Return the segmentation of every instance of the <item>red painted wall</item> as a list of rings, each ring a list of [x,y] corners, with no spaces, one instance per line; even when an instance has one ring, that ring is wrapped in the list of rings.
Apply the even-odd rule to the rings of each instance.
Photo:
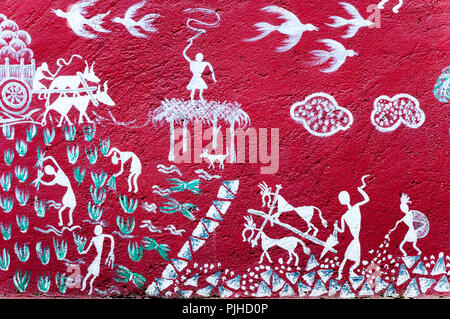
[[[142,164],[137,193],[128,190],[127,179],[130,163],[125,164],[125,172],[116,179],[116,190],[107,189],[101,220],[106,223],[103,232],[114,237],[114,265],[120,265],[146,278],[140,289],[132,282],[116,282],[118,268],[109,269],[105,264],[110,247],[109,239],[105,240],[99,276],[94,280],[92,296],[120,295],[199,296],[245,297],[260,296],[329,297],[365,296],[361,290],[367,282],[373,294],[389,297],[396,294],[414,297],[448,295],[449,256],[448,241],[449,112],[447,104],[437,99],[433,92],[437,80],[448,63],[448,2],[406,1],[396,14],[391,11],[396,1],[388,2],[380,13],[379,27],[362,27],[353,38],[343,39],[347,27],[331,28],[329,16],[350,16],[337,1],[201,1],[149,1],[138,11],[136,19],[150,13],[161,14],[154,22],[157,32],[147,32],[147,38],[133,37],[122,24],[112,23],[113,17],[122,16],[133,2],[100,0],[86,10],[86,18],[107,12],[103,25],[110,33],[94,32],[98,38],[89,39],[76,35],[65,20],[55,15],[50,9],[65,9],[74,1],[5,1],[0,6],[0,12],[30,34],[36,68],[46,61],[51,72],[56,71],[58,58],[68,60],[74,53],[82,57],[60,71],[66,76],[84,70],[84,60],[92,64],[102,86],[107,81],[109,96],[115,101],[115,106],[89,104],[88,115],[96,121],[96,132],[92,142],[85,139],[82,125],[75,121],[76,135],[73,141],[66,141],[61,127],[57,127],[59,115],[52,110],[45,126],[37,125],[37,134],[22,158],[15,149],[15,142],[26,139],[30,123],[14,122],[15,135],[11,140],[1,135],[1,150],[15,150],[13,164],[0,163],[1,174],[12,174],[11,190],[0,189],[1,198],[14,198],[14,208],[8,213],[0,211],[0,222],[13,227],[10,240],[0,239],[0,248],[10,252],[9,270],[0,270],[2,295],[86,296],[90,287],[81,292],[79,285],[61,292],[55,280],[57,274],[72,273],[66,265],[77,260],[83,278],[96,255],[93,247],[85,256],[78,253],[73,237],[74,233],[87,239],[86,248],[93,235],[95,223],[89,222],[88,203],[92,201],[89,187],[93,184],[90,174],[104,171],[109,177],[120,169],[98,150],[98,162],[90,164],[84,150],[98,146],[100,140],[110,140],[111,146],[136,154]],[[189,101],[190,93],[186,88],[193,74],[182,54],[194,32],[186,27],[188,17],[213,22],[213,14],[182,11],[189,8],[208,8],[220,15],[220,24],[197,38],[188,52],[192,59],[199,51],[213,67],[217,83],[213,82],[209,70],[203,76],[209,88],[203,93],[206,101],[237,102],[250,119],[250,127],[256,129],[278,129],[279,138],[278,169],[270,174],[260,174],[267,163],[231,163],[227,159],[224,169],[208,167],[209,162],[176,163],[168,161],[169,143],[169,124],[152,122],[155,111],[165,99],[177,98]],[[364,174],[369,202],[361,208],[360,252],[361,264],[354,272],[364,280],[349,279],[350,260],[345,267],[342,279],[337,280],[338,267],[352,238],[348,229],[338,235],[337,253],[330,252],[319,261],[323,247],[306,239],[302,239],[311,251],[309,256],[299,247],[294,251],[300,256],[298,267],[287,263],[287,251],[278,247],[268,250],[273,263],[266,259],[259,264],[262,248],[259,241],[255,247],[243,241],[242,233],[248,209],[263,211],[258,184],[264,181],[275,191],[275,184],[283,185],[280,194],[294,207],[314,205],[320,209],[329,226],[323,228],[316,211],[311,222],[319,228],[317,238],[324,241],[333,233],[333,223],[341,219],[347,208],[339,203],[338,194],[345,189],[349,192],[352,204],[362,200],[357,190]],[[76,229],[64,230],[62,235],[42,232],[50,225],[59,230],[57,209],[49,207],[42,218],[34,210],[34,197],[61,202],[65,187],[40,185],[39,191],[30,183],[37,178],[37,147],[46,155],[54,157],[71,182],[77,200],[73,216]],[[319,92],[327,93],[352,114],[354,123],[348,128],[325,138],[312,135],[290,116],[291,105]],[[415,129],[403,124],[393,131],[381,132],[370,122],[375,99],[383,95],[392,97],[402,92],[418,100],[425,115],[425,122]],[[170,278],[164,273],[199,223],[207,214],[214,200],[231,202],[218,226],[183,268]],[[281,7],[295,14],[302,23],[312,23],[319,31],[305,31],[297,45],[284,53],[275,50],[287,36],[277,31],[256,42],[243,41],[259,35],[253,24],[264,21],[278,26],[283,22],[274,14],[259,10],[270,5]],[[416,242],[422,253],[411,266],[398,247],[409,229],[401,223],[391,235],[388,248],[386,235],[405,214],[399,209],[403,192],[410,197],[409,209],[423,212],[429,223],[429,233]],[[200,180],[201,196],[188,190],[170,195],[180,203],[192,203],[198,207],[193,221],[179,213],[167,214],[161,211],[165,198],[153,192],[153,187],[170,188],[167,178],[177,178],[183,181]],[[319,39],[333,39],[359,54],[348,58],[336,72],[321,73],[322,66],[309,65],[313,57],[311,51],[328,49]],[[170,247],[166,261],[156,250],[144,250],[140,261],[132,261],[127,250],[130,242],[142,245],[145,236]],[[239,181],[234,199],[216,199],[223,181]],[[272,238],[301,237],[278,225],[267,224],[263,231]],[[123,238],[116,223],[117,216],[136,221],[131,238]],[[279,219],[303,232],[307,230],[306,223],[291,210]],[[18,292],[13,279],[17,271],[32,273],[25,292]],[[379,276],[387,286],[369,283],[369,267],[378,253]],[[118,200],[121,194],[138,202],[137,210],[130,214],[123,211]],[[52,239],[67,241],[67,260],[57,260]],[[50,261],[46,266],[41,263],[35,250],[38,242],[50,248]],[[29,108],[40,110],[31,117],[38,122],[46,106],[34,93]],[[14,250],[15,243],[29,245],[29,260],[20,262]],[[50,273],[51,285],[46,293],[38,291],[37,276]],[[269,267],[285,282],[279,290],[277,278],[265,281],[262,266]],[[29,178],[21,184],[13,173],[17,165],[28,168]],[[79,145],[79,158],[75,164],[69,164],[66,148]],[[30,192],[27,205],[20,206],[14,192],[16,188]],[[351,2],[366,20],[371,14],[365,10],[372,1]],[[15,216],[28,216],[29,230],[21,234]],[[161,173],[158,164],[178,167],[183,175]],[[43,131],[53,127],[56,135],[50,145],[44,145]],[[74,167],[85,169],[87,174],[80,185],[74,180]],[[222,177],[208,181],[198,177],[198,168]],[[170,225],[186,230],[179,237],[163,229]],[[226,281],[241,275],[237,290],[230,288]],[[440,256],[446,271],[432,274]],[[410,257],[418,255],[410,242],[403,246]],[[319,278],[318,270],[334,270],[330,278]],[[197,286],[185,284],[195,273],[199,275]],[[141,207],[144,202],[159,207],[152,213]],[[162,232],[151,232],[144,224],[148,220]],[[307,269],[312,254],[318,261],[318,266]],[[403,282],[397,278],[404,267],[409,277]],[[427,274],[413,272],[421,261]],[[197,155],[210,143],[210,137],[195,151]],[[219,283],[207,278],[221,270]],[[302,276],[316,272],[311,284]],[[253,216],[254,221],[259,228],[264,218]],[[340,288],[332,294],[331,280]],[[226,134],[227,123],[221,121],[222,133]],[[76,119],[79,113],[71,111],[69,119]],[[341,292],[347,282],[351,293]],[[193,120],[187,128],[194,135]],[[67,211],[63,216],[65,227],[68,220]],[[310,289],[302,294],[302,284]]]

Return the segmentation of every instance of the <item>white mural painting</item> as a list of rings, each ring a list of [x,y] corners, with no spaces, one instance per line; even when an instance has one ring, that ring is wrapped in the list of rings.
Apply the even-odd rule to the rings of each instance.
[[[403,4],[403,0],[398,0],[398,3],[393,7],[392,11],[395,13],[399,13],[399,9],[401,8]],[[379,9],[384,9],[384,5],[391,0],[383,0],[379,2],[377,6],[378,6]]]
[[[418,239],[423,238],[428,234],[429,230],[429,224],[428,220],[424,214],[418,211],[409,209],[410,199],[407,194],[402,194],[401,199],[400,210],[406,215],[399,220],[398,220],[393,228],[388,232],[388,240],[390,234],[397,229],[398,225],[403,222],[408,228],[408,230],[400,244],[399,248],[405,257],[407,254],[403,248],[404,244],[408,242],[412,244],[412,245],[419,255],[421,255],[421,250],[417,247],[417,243]]]
[[[100,84],[94,93],[94,88],[89,88],[85,90],[79,89],[67,91],[74,92],[73,96],[60,96],[48,105],[43,115],[42,125],[47,125],[47,114],[51,111],[55,111],[61,115],[59,122],[57,126],[61,127],[65,119],[68,125],[74,125],[67,116],[73,107],[79,111],[78,123],[84,123],[84,118],[89,123],[94,123],[87,114],[87,109],[90,103],[94,101],[97,105],[99,102],[109,106],[114,106],[115,103],[108,94],[108,88],[106,81],[103,86],[104,88],[102,92]],[[91,94],[81,96],[78,94],[81,92],[88,92]]]
[[[194,253],[200,249],[212,235],[223,219],[233,200],[236,198],[239,187],[239,180],[228,180],[222,182],[217,193],[217,199],[213,201],[205,217],[200,220],[196,226],[188,240],[184,242],[176,257],[171,259],[165,268],[160,277],[156,278],[146,289],[146,293],[151,296],[161,296],[164,291],[166,291],[166,296],[172,295],[168,288],[173,287],[177,293],[184,297],[188,297],[192,294],[192,290],[185,293],[178,288],[177,282],[183,278],[178,274],[184,271],[192,260]],[[172,231],[176,231],[174,228]]]
[[[31,37],[26,31],[20,30],[17,24],[2,14],[0,20],[1,24],[0,31],[0,98],[0,126],[11,124],[20,121],[30,123],[37,123],[31,117],[32,114],[38,112],[39,109],[29,110],[31,100],[33,81],[35,70],[34,52],[28,47],[31,43]]]
[[[410,128],[419,128],[425,121],[425,114],[421,108],[418,100],[409,94],[397,94],[391,98],[384,95],[378,97],[374,102],[374,108],[371,114],[371,122],[379,132],[388,132],[396,130],[401,124],[403,124]]]
[[[89,66],[86,60],[84,72],[78,72],[74,75],[59,75],[63,68],[71,65],[75,58],[82,59],[80,55],[72,55],[68,61],[61,58],[56,61],[57,71],[51,72],[48,63],[44,62],[36,68],[32,50],[26,48],[26,43],[31,44],[31,38],[28,33],[19,29],[13,21],[5,20],[15,32],[8,29],[2,31],[12,32],[10,43],[3,44],[2,49],[7,48],[0,52],[0,108],[0,126],[29,123],[42,126],[47,125],[47,114],[51,111],[56,111],[61,117],[57,126],[61,126],[65,120],[69,125],[73,124],[67,116],[69,111],[74,107],[80,112],[79,122],[83,123],[84,119],[91,123],[92,122],[86,111],[91,101],[96,107],[101,103],[112,106],[115,104],[107,93],[108,89],[106,81],[103,85],[103,92],[100,86],[100,78],[95,74],[94,63]],[[28,110],[34,94],[40,100],[45,100],[46,109],[43,114],[40,108]],[[21,40],[23,45],[20,50],[14,40]],[[52,82],[47,86],[42,83],[43,79]],[[88,82],[98,84],[98,86],[89,86]],[[20,51],[15,51],[15,47]]]
[[[176,173],[180,176],[182,176],[182,173],[177,166],[173,165],[167,167],[162,164],[158,164],[157,167],[159,172],[166,174],[170,174],[175,172]]]
[[[92,7],[99,0],[82,0],[68,6],[67,12],[60,9],[53,9],[50,11],[59,17],[67,20],[67,24],[72,30],[75,34],[81,37],[89,39],[96,39],[98,36],[85,28],[88,27],[97,32],[105,33],[112,32],[102,27],[105,18],[110,12],[105,13],[96,15],[90,18],[86,18],[87,13],[87,8]]]
[[[202,73],[206,67],[210,67],[214,81],[215,79],[214,71],[209,63],[203,61],[203,53],[197,53],[198,60],[193,61],[187,55],[187,51],[198,37],[207,33],[206,29],[197,28],[192,25],[194,23],[206,27],[218,27],[220,22],[220,16],[213,10],[203,8],[185,9],[184,13],[198,13],[215,16],[215,21],[210,23],[191,18],[187,18],[186,28],[197,33],[188,39],[188,43],[183,52],[184,57],[189,63],[191,71],[193,75],[187,88],[191,93],[189,101],[181,99],[173,98],[162,101],[161,106],[155,109],[153,113],[152,121],[155,126],[161,123],[167,123],[170,127],[170,146],[168,160],[172,163],[175,159],[175,124],[181,124],[183,127],[183,154],[188,151],[188,138],[189,134],[188,127],[189,123],[205,123],[212,124],[213,133],[212,136],[212,150],[217,150],[217,138],[219,134],[220,127],[219,122],[223,121],[229,124],[230,140],[229,150],[230,162],[236,163],[235,136],[235,126],[246,128],[250,122],[248,115],[241,109],[241,105],[236,102],[232,102],[208,101],[203,98],[203,91],[208,87],[202,77]],[[199,93],[199,99],[195,100],[195,94],[198,89]]]
[[[297,16],[291,12],[283,8],[276,6],[268,6],[261,9],[261,11],[276,14],[278,14],[279,18],[286,21],[278,26],[265,22],[259,22],[254,25],[261,34],[257,36],[243,41],[252,42],[257,41],[267,36],[273,32],[276,31],[287,36],[280,47],[276,48],[276,52],[284,52],[288,51],[297,45],[305,31],[318,31],[317,27],[311,24],[305,24],[301,23]]]
[[[75,75],[67,76],[57,76],[61,67],[52,77],[52,81],[48,88],[49,92],[45,95],[47,100],[46,105],[50,104],[49,103],[50,91],[60,90],[61,96],[67,96],[68,91],[64,91],[67,89],[74,90],[73,96],[80,96],[80,91],[77,91],[78,88],[83,85],[87,82],[92,82],[97,84],[101,81],[99,77],[95,75],[94,68],[94,63],[89,67],[87,61],[85,61],[86,66],[83,73],[79,72]],[[65,66],[69,65],[74,56],[72,56],[70,62]],[[42,84],[38,86],[42,86]]]
[[[342,38],[346,39],[351,38],[356,35],[360,28],[365,27],[370,27],[374,26],[374,22],[363,18],[357,9],[352,5],[348,3],[344,2],[340,2],[341,5],[345,10],[352,18],[350,19],[346,19],[342,17],[336,16],[332,16],[328,18],[334,20],[333,23],[327,23],[326,25],[331,26],[329,27],[335,28],[348,27],[345,35],[342,35]]]
[[[328,62],[329,66],[322,69],[321,68],[321,72],[328,73],[334,72],[338,70],[345,62],[348,57],[353,57],[358,55],[358,53],[352,50],[347,50],[341,43],[331,39],[321,39],[316,42],[324,43],[328,47],[329,51],[321,50],[314,50],[309,52],[314,56],[314,60],[308,63],[313,66],[322,65]]]
[[[274,220],[279,222],[279,217],[283,214],[289,212],[295,212],[300,218],[304,220],[307,225],[308,229],[306,233],[307,235],[312,229],[314,238],[318,234],[319,229],[311,223],[311,221],[314,215],[315,211],[317,211],[323,227],[327,229],[327,221],[322,217],[322,213],[320,209],[316,207],[312,206],[307,206],[295,207],[288,203],[280,194],[272,192],[272,189],[264,182],[258,185],[261,191],[262,207],[266,207],[270,209],[271,205],[276,205],[277,209],[275,213],[272,214],[271,222],[272,226]],[[272,202],[272,200],[275,201],[275,196],[276,194],[276,203]]]
[[[147,38],[147,35],[141,32],[140,32],[139,28],[146,32],[153,33],[159,30],[153,25],[155,20],[161,16],[158,14],[148,14],[136,21],[135,18],[138,10],[142,8],[145,4],[147,0],[144,0],[129,7],[125,14],[123,18],[119,17],[115,17],[112,21],[116,23],[122,24],[128,31],[132,36],[140,38]]]
[[[291,107],[290,112],[291,118],[295,121],[303,125],[306,130],[312,135],[320,137],[328,137],[340,131],[344,131],[349,129],[353,123],[353,116],[350,111],[338,105],[338,104],[334,97],[328,94],[320,92],[309,95],[303,101],[294,103]]]
[[[96,256],[93,261],[90,265],[87,270],[87,274],[83,280],[81,291],[84,291],[86,288],[88,279],[91,278],[89,285],[90,286],[88,295],[92,294],[94,280],[99,276],[100,272],[101,261],[104,244],[104,240],[107,238],[111,240],[110,251],[105,261],[105,265],[111,268],[115,267],[114,266],[114,252],[115,242],[113,236],[103,233],[103,227],[100,225],[96,225],[94,229],[94,236],[91,240],[87,248],[80,252],[80,254],[85,254],[89,252],[89,251],[93,244],[97,255]]]
[[[338,243],[329,241],[325,242],[316,237],[318,233],[319,229],[310,222],[314,215],[314,211],[317,210],[323,227],[327,228],[327,222],[322,216],[320,209],[313,206],[294,207],[287,202],[278,192],[282,189],[282,185],[276,185],[276,189],[273,193],[271,189],[264,181],[258,185],[261,191],[262,206],[268,208],[268,213],[252,209],[246,210],[250,214],[264,218],[264,220],[258,229],[251,216],[246,216],[245,219],[244,229],[242,233],[243,241],[250,243],[253,249],[261,238],[261,246],[263,252],[258,263],[263,263],[264,256],[272,263],[273,263],[268,252],[269,249],[276,246],[286,250],[289,256],[287,263],[288,264],[292,261],[292,257],[295,257],[295,266],[297,266],[299,258],[295,250],[299,243],[303,248],[303,252],[309,256],[310,250],[300,238],[292,236],[288,236],[280,239],[272,239],[265,234],[264,229],[268,221],[272,226],[277,225],[299,236],[316,244],[323,246],[326,251],[337,252],[333,247]],[[308,229],[305,233],[290,225],[279,220],[280,214],[294,212],[307,224]],[[310,230],[314,230],[313,234],[309,235]],[[245,235],[250,232],[249,236]]]
[[[287,251],[289,255],[289,259],[287,260],[287,264],[290,264],[292,257],[295,257],[295,266],[298,266],[299,261],[299,257],[295,251],[299,243],[303,248],[303,252],[308,255],[310,254],[310,250],[303,241],[296,237],[290,236],[279,239],[273,239],[267,236],[262,229],[258,229],[251,216],[246,216],[245,219],[247,223],[244,225],[244,229],[242,235],[244,243],[246,240],[254,246],[254,242],[252,243],[256,231],[258,231],[257,236],[258,234],[261,241],[261,247],[263,251],[260,258],[259,263],[263,262],[265,256],[271,264],[273,262],[269,255],[268,250],[276,246]],[[246,238],[245,232],[250,231],[250,235]]]
[[[128,187],[128,192],[132,192],[137,193],[138,191],[138,185],[137,181],[142,172],[142,166],[141,162],[136,154],[130,151],[120,151],[117,147],[112,147],[109,151],[105,156],[106,157],[111,156],[111,161],[114,165],[118,165],[120,161],[120,171],[112,175],[113,180],[114,179],[119,176],[124,172],[124,164],[130,160],[130,167],[129,174],[127,179]]]
[[[361,249],[359,237],[361,228],[361,214],[360,207],[368,203],[370,199],[368,195],[364,190],[366,186],[364,179],[370,176],[366,175],[361,178],[362,186],[358,187],[359,193],[363,196],[364,200],[355,204],[351,205],[350,200],[350,194],[346,191],[341,191],[338,197],[340,203],[348,208],[346,212],[342,216],[340,220],[340,227],[338,222],[334,223],[334,228],[340,233],[345,232],[345,226],[347,226],[353,238],[352,240],[346,249],[344,259],[339,268],[339,275],[336,279],[341,279],[343,270],[347,260],[353,261],[355,263],[349,269],[350,276],[357,276],[354,271],[355,268],[359,266],[361,258]]]
[[[66,192],[62,198],[61,203],[58,203],[52,200],[52,206],[58,209],[58,213],[59,221],[58,225],[63,226],[63,221],[62,214],[65,209],[68,209],[69,222],[66,224],[70,227],[73,223],[73,213],[76,207],[76,200],[74,192],[69,178],[60,167],[57,162],[52,156],[48,156],[42,155],[42,156],[35,166],[42,168],[43,164],[47,161],[51,161],[54,166],[50,165],[45,165],[44,170],[39,169],[37,173],[37,179],[33,181],[33,185],[38,189],[41,184],[47,186],[52,186],[57,185],[66,188]],[[44,171],[46,175],[53,176],[53,180],[48,182],[41,180],[44,175]]]

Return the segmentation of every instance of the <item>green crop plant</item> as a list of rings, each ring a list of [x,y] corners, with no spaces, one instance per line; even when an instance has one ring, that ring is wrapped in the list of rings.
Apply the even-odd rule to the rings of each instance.
[[[131,233],[134,229],[135,225],[135,221],[133,217],[129,219],[128,217],[125,223],[124,219],[117,215],[116,222],[122,234],[126,236],[131,234]]]
[[[14,276],[13,278],[13,282],[18,291],[22,293],[25,292],[29,284],[30,279],[31,275],[31,272],[25,271],[24,273],[17,271]]]
[[[39,259],[43,265],[47,265],[49,263],[50,257],[50,249],[48,246],[42,247],[42,243],[40,242],[39,241],[36,245],[36,249],[37,255]]]
[[[14,151],[12,151],[8,149],[4,153],[4,160],[7,165],[10,166],[14,158]]]
[[[30,255],[29,248],[28,244],[26,242],[21,248],[16,241],[14,248],[16,255],[19,261],[24,262],[26,262],[29,258]]]
[[[51,132],[50,131],[48,128],[45,128],[43,132],[44,142],[44,143],[46,146],[50,146],[54,139],[55,135],[55,130],[53,126]]]
[[[55,238],[53,238],[53,242],[55,253],[57,257],[58,260],[64,260],[66,256],[67,252],[67,241],[62,240],[60,244]]]
[[[28,146],[26,142],[22,140],[18,140],[20,141],[16,141],[15,146],[15,148],[20,157],[26,156],[25,155],[28,149]]]
[[[74,177],[75,179],[78,183],[79,186],[83,180],[85,176],[86,171],[85,169],[81,169],[81,167],[77,167],[75,168],[74,169]]]
[[[0,177],[0,184],[2,188],[5,192],[8,192],[10,190],[11,186],[12,174],[10,173],[6,174],[2,174]]]
[[[122,208],[126,213],[131,214],[135,211],[138,205],[138,200],[136,199],[137,200],[130,199],[129,201],[126,195],[120,196],[119,194],[119,201]]]
[[[77,144],[76,146],[72,146],[71,149],[68,145],[67,148],[67,154],[68,160],[70,164],[75,164],[78,158],[79,154],[79,148]]]
[[[63,130],[64,136],[67,142],[68,141],[73,141],[75,137],[76,133],[76,129],[75,125],[71,125],[68,127],[64,127]]]

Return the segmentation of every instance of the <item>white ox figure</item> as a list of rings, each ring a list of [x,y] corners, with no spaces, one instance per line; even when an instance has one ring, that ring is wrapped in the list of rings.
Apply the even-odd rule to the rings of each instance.
[[[307,206],[295,207],[290,204],[280,195],[272,192],[270,186],[269,188],[265,182],[258,184],[258,186],[261,190],[261,192],[263,207],[267,206],[269,209],[271,205],[277,205],[277,210],[272,216],[274,220],[278,221],[281,214],[288,212],[294,211],[301,218],[305,221],[308,227],[306,234],[308,234],[312,229],[314,238],[318,234],[319,229],[311,223],[315,211],[317,210],[320,219],[324,228],[327,228],[327,222],[322,216],[321,210],[314,206]],[[272,197],[277,196],[276,202],[272,202]],[[269,199],[267,203],[265,202],[266,198]],[[270,220],[272,226],[274,221]]]
[[[79,112],[79,123],[83,123],[83,116],[87,121],[88,123],[92,123],[86,112],[91,99],[89,95],[78,96],[61,96],[57,99],[50,105],[46,106],[46,110],[43,115],[42,125],[46,126],[46,118],[49,111],[55,111],[61,115],[59,123],[57,126],[61,127],[64,120],[65,119],[69,125],[73,125],[67,115],[74,106]],[[95,93],[92,93],[93,97],[103,104],[114,107],[115,103],[107,93],[108,89],[107,82],[104,82],[104,91],[101,91],[101,86],[99,85]]]
[[[93,68],[95,63],[95,61],[90,68],[86,60],[85,62],[86,66],[83,73],[71,76],[59,76],[55,78],[52,82],[49,87],[49,91],[56,90],[67,90],[65,89],[75,90],[79,89],[81,84],[82,79],[88,82],[100,83],[100,78],[96,76]],[[50,93],[46,93],[46,100],[47,98],[46,106],[50,105]],[[76,92],[72,95],[76,96],[80,96],[79,92]],[[66,92],[61,95],[67,96]]]

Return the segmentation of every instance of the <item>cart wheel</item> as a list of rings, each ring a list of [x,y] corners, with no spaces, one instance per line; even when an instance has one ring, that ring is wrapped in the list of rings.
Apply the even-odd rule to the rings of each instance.
[[[1,97],[0,101],[0,105],[3,110],[10,114],[19,115],[24,113],[28,108],[30,104],[32,95],[29,86],[25,83],[21,81],[14,79],[9,79],[4,81],[0,85],[0,93]]]

